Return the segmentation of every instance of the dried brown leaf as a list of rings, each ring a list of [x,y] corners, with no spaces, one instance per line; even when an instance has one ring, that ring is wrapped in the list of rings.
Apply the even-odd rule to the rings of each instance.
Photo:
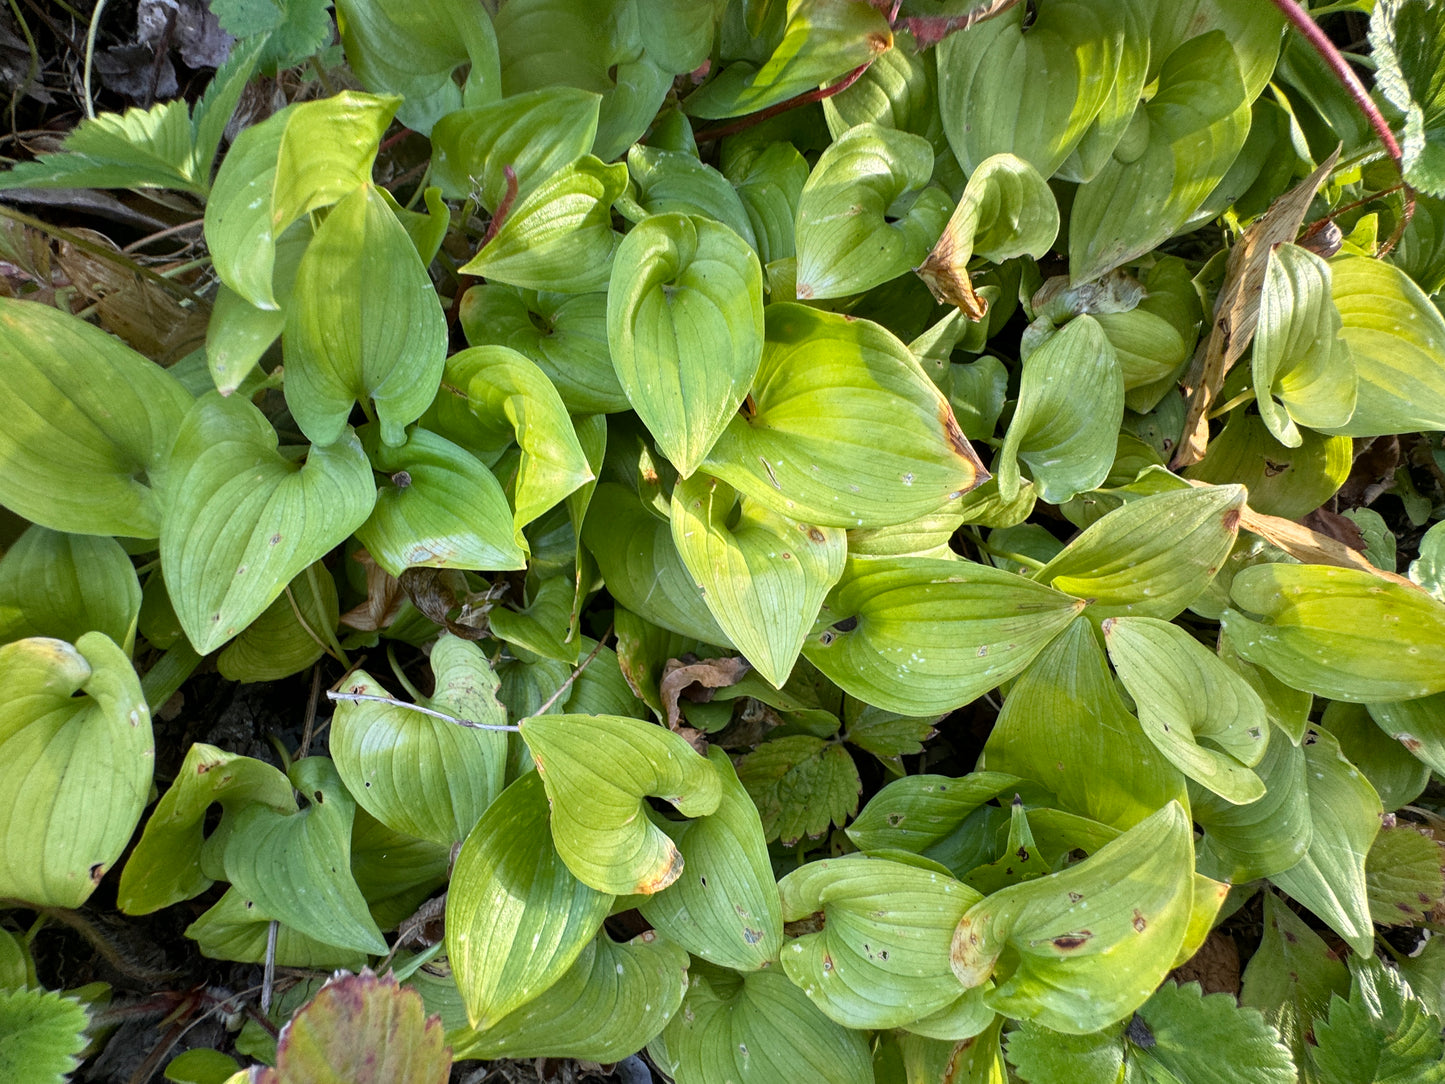
[[[688,726],[684,723],[679,703],[684,698],[693,703],[706,703],[712,700],[716,689],[737,684],[753,667],[743,657],[724,657],[694,661],[671,659],[665,664],[659,690],[669,728],[682,736],[701,752],[705,752],[706,740],[702,732]]]

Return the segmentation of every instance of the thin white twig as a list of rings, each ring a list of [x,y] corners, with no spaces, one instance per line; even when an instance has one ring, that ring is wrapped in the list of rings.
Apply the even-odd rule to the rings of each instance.
[[[580,675],[597,656],[604,645],[605,640],[611,631],[610,627],[599,640],[590,653],[562,684],[532,715],[543,715],[569,690]]]

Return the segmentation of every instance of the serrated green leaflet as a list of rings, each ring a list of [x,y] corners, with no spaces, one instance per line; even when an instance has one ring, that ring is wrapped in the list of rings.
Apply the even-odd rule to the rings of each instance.
[[[1445,320],[1421,289],[1399,269],[1387,263],[1356,256],[1341,256],[1331,263],[1331,296],[1341,317],[1341,334],[1358,374],[1358,398],[1353,416],[1332,432],[1358,437],[1445,427],[1445,365]]]
[[[540,775],[530,772],[509,787],[473,827],[458,856],[447,901],[448,954],[470,1025],[484,1031],[542,993],[565,974],[593,939],[612,904],[612,895],[589,888],[571,874],[552,845],[547,798]]]
[[[1263,703],[1247,683],[1181,627],[1143,616],[1107,619],[1102,626],[1109,656],[1136,705],[1138,718],[1150,740],[1183,774],[1234,804],[1248,804],[1264,796],[1265,785],[1252,770],[1266,753],[1270,730]]]
[[[1097,322],[1087,315],[1076,318],[1024,359],[1018,403],[995,466],[1001,498],[1009,502],[1017,497],[1020,486],[1020,460],[1030,468],[1041,499],[1058,504],[1103,483],[1113,463],[1118,425],[1124,410],[1124,383],[1117,357]]]
[[[1365,867],[1367,897],[1371,919],[1378,926],[1413,925],[1429,921],[1428,915],[1445,895],[1445,851],[1433,837],[1402,825],[1382,829],[1370,847]]]
[[[1372,959],[1352,965],[1352,982],[1348,1000],[1336,994],[1330,1000],[1328,1019],[1315,1021],[1316,1046],[1308,1052],[1315,1068],[1329,1084],[1356,1079],[1412,1081],[1416,1084],[1438,1084],[1445,1079],[1445,1059],[1442,1055],[1441,1020],[1426,1007],[1397,972]]]
[[[1298,448],[1303,439],[1295,423],[1320,430],[1344,426],[1355,410],[1356,376],[1348,345],[1338,337],[1342,320],[1330,296],[1330,266],[1317,256],[1298,246],[1286,244],[1278,247],[1269,254],[1251,363],[1259,411],[1271,433],[1287,447]]]
[[[529,289],[584,293],[606,288],[611,271],[613,256],[621,240],[611,223],[610,207],[627,186],[627,167],[622,163],[606,164],[587,154],[554,173],[514,205],[501,229],[460,271]]]
[[[525,291],[501,284],[485,284],[466,291],[458,315],[471,346],[498,344],[517,350],[540,367],[554,385],[569,411],[575,414],[612,413],[628,409],[628,403],[613,366],[607,339],[607,295],[602,293],[578,294]]]
[[[599,891],[621,894],[652,894],[672,883],[682,871],[682,855],[668,836],[641,815],[646,795],[664,798],[687,817],[713,814],[721,799],[721,780],[715,769],[679,736],[661,727],[640,720],[608,716],[552,715],[522,719],[521,731],[542,776],[552,810],[552,833],[559,855],[578,879]]]
[[[403,428],[418,418],[430,403],[441,380],[446,357],[446,321],[423,264],[404,228],[374,186],[363,185],[341,200],[326,217],[300,262],[282,336],[286,359],[286,402],[302,431],[318,446],[340,440],[354,403],[373,403],[383,442],[394,447],[405,439]]]
[[[841,826],[856,809],[861,785],[856,765],[842,746],[813,734],[791,734],[762,744],[739,763],[739,775],[759,813],[766,838],[791,846],[804,837],[819,839],[835,824]]]
[[[1145,1002],[1167,972],[1188,925],[1193,892],[1193,841],[1188,816],[1177,802],[1171,802],[1074,867],[994,893],[969,909],[953,935],[952,968],[966,987],[979,986],[991,976],[998,985],[984,994],[985,1003],[1006,1015],[1025,1017],[1067,1034],[1086,1034],[1121,1019]]]
[[[1016,5],[998,16],[946,39],[937,49],[939,107],[948,141],[965,173],[970,175],[988,156],[1008,152],[1032,164],[1044,178],[1053,174],[1071,153],[1105,103],[1118,73],[1125,26],[1121,5],[1105,0],[1065,0],[1043,7],[1025,33],[1025,12]]]
[[[125,847],[145,805],[153,772],[154,750],[150,715],[136,674],[125,654],[102,632],[86,632],[74,645],[50,638],[25,639],[0,647],[0,684],[13,699],[0,725],[0,754],[9,767],[0,786],[0,803],[7,811],[0,840],[0,895],[45,907],[78,907],[88,898]]]
[[[291,779],[308,804],[300,812],[283,813],[259,804],[248,805],[237,814],[235,828],[227,841],[223,860],[226,877],[240,894],[254,903],[258,914],[281,921],[301,933],[323,943],[356,952],[383,953],[388,949],[367,909],[366,903],[347,865],[337,862],[337,856],[349,853],[355,804],[330,761],[321,757],[309,757],[292,765]]]
[[[846,536],[840,528],[820,528],[791,520],[745,497],[735,523],[732,515],[736,498],[732,488],[701,473],[674,488],[671,523],[674,542],[684,565],[701,588],[703,600],[729,638],[770,683],[780,688],[792,669],[827,593],[841,576],[846,558]]]
[[[601,96],[572,87],[552,86],[506,97],[495,102],[443,114],[432,131],[434,179],[448,198],[464,198],[475,193],[481,205],[494,213],[507,195],[509,183],[504,171],[510,166],[517,182],[517,198],[523,198],[545,180],[591,150],[596,133]],[[537,138],[545,130],[546,140]]]
[[[507,759],[506,734],[454,723],[398,706],[369,702],[340,702],[334,714],[330,746],[338,772],[360,805],[391,829],[447,846],[462,840],[501,791]],[[506,725],[505,711],[496,698],[498,682],[479,646],[444,632],[430,655],[437,691],[420,706],[472,723],[494,727]],[[354,694],[386,696],[385,692],[367,672],[358,670],[347,679],[346,691]]]
[[[141,588],[130,559],[113,538],[59,533],[40,526],[30,526],[0,558],[0,644],[29,637],[41,636],[73,642],[88,631],[99,631],[124,648],[131,646],[141,605]]]
[[[1365,859],[1379,828],[1382,808],[1378,795],[1357,769],[1344,758],[1334,737],[1321,729],[1307,735],[1303,746],[1309,794],[1309,811],[1313,829],[1308,851],[1298,864],[1269,877],[1273,882],[1324,920],[1358,953],[1367,954],[1374,941],[1365,880]]]
[[[1098,622],[1112,616],[1144,616],[1171,620],[1204,591],[1228,554],[1236,536],[1246,493],[1240,485],[1224,485],[1157,493],[1131,500],[1093,523],[1034,576],[1039,581],[1089,601],[1088,616]]]
[[[708,962],[746,972],[760,968],[775,960],[784,938],[778,893],[769,863],[761,820],[725,754],[714,746],[707,755],[721,778],[722,795],[718,810],[697,820],[660,823],[684,858],[684,873],[677,881],[641,902],[639,911],[660,933]]]
[[[947,401],[927,377],[906,347],[879,325],[793,304],[772,304],[766,310],[767,338],[754,385],[753,408],[734,417],[704,462],[703,470],[784,514],[819,526],[880,527],[901,523],[941,509],[989,477],[958,425]]]
[[[8,390],[9,420],[0,436],[0,500],[13,511],[53,530],[156,538],[162,509],[155,493],[173,440],[192,399],[174,378],[114,338],[47,305],[0,298],[0,376]]]
[[[1177,769],[1153,746],[1116,691],[1095,633],[1088,621],[1080,616],[1039,655],[1014,685],[986,745],[980,766],[1033,780],[1056,795],[1061,806],[1118,828],[1129,828],[1172,799],[1183,797],[1183,778]]]
[[[481,1033],[469,1029],[449,1028],[447,1037],[457,1058],[528,1058],[540,1056],[575,1058],[604,1063],[623,1060],[656,1035],[678,1009],[687,987],[687,954],[675,944],[650,931],[627,943],[616,943],[604,933],[585,946],[570,969],[546,990]],[[450,1024],[446,1003],[440,1004],[443,1021]]]
[[[278,680],[308,668],[329,649],[328,637],[334,635],[339,619],[339,603],[335,581],[318,561],[301,572],[263,612],[222,649],[216,660],[217,669],[230,681],[259,681]]]
[[[881,13],[848,0],[788,0],[786,28],[773,54],[763,64],[737,63],[728,66],[722,75],[685,100],[684,107],[690,115],[706,118],[724,118],[758,111],[842,76],[892,47],[893,37],[887,21]]]
[[[1287,685],[1336,699],[1363,702],[1418,698],[1445,691],[1445,607],[1425,593],[1381,579],[1365,572],[1328,566],[1266,564],[1245,569],[1235,576],[1229,591],[1235,607],[1223,614],[1224,631],[1241,657],[1267,669]],[[1389,658],[1392,664],[1383,670],[1378,664],[1380,658]]]
[[[496,477],[472,454],[443,437],[419,427],[410,429],[403,444],[391,448],[380,442],[373,426],[363,435],[373,466],[388,476],[378,491],[374,509],[355,535],[379,566],[398,576],[409,567],[484,569],[517,569],[525,566],[526,554],[516,545],[512,510]]]
[[[238,633],[265,610],[297,574],[336,545],[366,520],[376,497],[370,467],[355,435],[328,447],[314,447],[301,468],[276,452],[277,432],[251,403],[211,393],[199,400],[185,419],[172,451],[166,512],[161,527],[160,551],[167,589],[181,624],[198,653],[207,654]]]
[[[501,80],[496,38],[489,15],[462,0],[427,0],[398,7],[371,0],[341,0],[337,5],[337,21],[349,64],[370,91],[398,95],[403,99],[397,111],[398,119],[408,127],[429,135],[436,120],[465,105],[483,105],[500,95]],[[459,88],[453,80],[454,71],[464,65],[468,68],[464,85]]]
[[[0,990],[0,1071],[9,1079],[34,1084],[64,1084],[80,1063],[79,1055],[85,1050],[90,1019],[80,1001],[38,989]]]
[[[252,804],[264,805],[285,814],[296,810],[290,782],[279,770],[263,762],[199,743],[191,746],[173,782],[147,819],[145,830],[122,871],[118,891],[118,904],[127,914],[146,914],[200,894],[224,873],[221,857],[239,811]],[[223,811],[221,823],[208,836],[204,827],[205,814],[217,802]]]
[[[650,1050],[680,1084],[717,1084],[752,1079],[772,1081],[827,1080],[832,1084],[866,1084],[874,1078],[864,1035],[840,1026],[821,1013],[780,970],[763,970],[740,976],[693,965],[683,1006]]]
[[[217,273],[226,285],[259,309],[274,309],[279,306],[272,290],[277,238],[300,216],[338,201],[367,183],[382,135],[400,100],[347,92],[335,97],[292,106],[243,131],[219,170],[205,212],[205,235]]]
[[[947,222],[950,199],[938,188],[925,188],[933,171],[933,148],[923,137],[868,123],[848,130],[823,153],[800,193],[796,223],[796,295],[800,300],[835,298],[868,290],[921,263]]]
[[[779,885],[785,921],[797,921],[822,911],[822,929],[790,941],[781,956],[785,972],[826,1015],[847,1027],[864,1029],[907,1026],[948,1009],[964,997],[972,1003],[958,1022],[964,1032],[946,1037],[967,1038],[992,1020],[993,1011],[984,1008],[978,993],[968,994],[960,986],[948,964],[949,947],[957,922],[983,896],[961,883],[929,871],[878,858],[819,860],[789,874]]]
[[[756,256],[742,239],[720,223],[689,215],[669,214],[652,216],[632,230],[619,248],[607,302],[608,338],[617,375],[628,398],[662,450],[685,478],[693,473],[734,416],[753,381],[763,349],[762,277]]]
[[[1074,282],[1086,282],[1146,252],[1180,229],[1223,177],[1244,144],[1250,124],[1249,101],[1233,48],[1223,32],[1216,31],[1187,41],[1170,55],[1159,75],[1159,91],[1139,108],[1111,161],[1078,194],[1070,214],[1069,237],[1070,276]]]

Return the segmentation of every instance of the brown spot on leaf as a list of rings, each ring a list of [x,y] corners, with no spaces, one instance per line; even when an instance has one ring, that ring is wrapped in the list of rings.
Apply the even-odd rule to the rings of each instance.
[[[811,526],[807,528],[807,534],[810,540],[815,543],[820,544],[826,542],[826,537],[822,531],[815,526]]]
[[[1222,518],[1222,523],[1226,531],[1233,533],[1238,529],[1241,517],[1241,511],[1238,509],[1230,509],[1225,512]]]
[[[1143,933],[1147,927],[1147,922],[1140,910],[1136,908],[1133,911],[1132,925],[1136,932]]]
[[[106,864],[102,863],[96,863],[90,867],[89,872],[90,879],[93,885],[98,885],[105,873],[107,868]]]
[[[1051,939],[1053,946],[1062,951],[1071,951],[1079,949],[1093,937],[1092,931],[1086,929],[1068,934],[1060,935]]]
[[[665,863],[639,879],[636,888],[637,893],[650,895],[659,892],[677,880],[683,870],[684,862],[683,857],[675,846],[669,846],[669,852]]]
[[[1083,898],[1082,894],[1076,892],[1070,891],[1068,897],[1071,903],[1079,903]]]

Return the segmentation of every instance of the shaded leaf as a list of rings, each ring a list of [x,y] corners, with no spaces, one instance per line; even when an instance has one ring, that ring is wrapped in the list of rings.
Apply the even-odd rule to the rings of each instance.
[[[807,734],[795,734],[765,742],[739,762],[738,775],[761,816],[766,839],[778,839],[789,846],[805,836],[818,839],[834,824],[840,825],[855,811],[862,786],[854,762],[842,745]]]
[[[1445,1079],[1445,1061],[1442,1057],[1441,1020],[1430,1012],[1398,974],[1372,958],[1363,963],[1354,962],[1349,1000],[1336,995],[1331,998],[1328,1019],[1315,1022],[1316,1047],[1311,1051],[1311,1059],[1327,1084],[1341,1084],[1352,1080],[1399,1081],[1433,1084]]]
[[[34,989],[0,990],[0,1071],[7,1079],[28,1084],[64,1084],[80,1063],[80,1055],[87,1046],[88,1015],[79,1001],[53,992]]]
[[[1378,926],[1413,925],[1426,922],[1429,914],[1445,898],[1445,848],[1434,838],[1404,825],[1386,827],[1376,836],[1367,856],[1365,867],[1366,888],[1371,918]]]
[[[216,661],[222,676],[233,681],[252,682],[278,680],[304,670],[318,660],[328,649],[328,637],[334,634],[339,622],[339,605],[335,581],[318,561],[304,569],[264,611],[233,640],[223,648]]]
[[[142,599],[140,585],[128,555],[113,538],[67,534],[32,525],[0,556],[0,644],[36,635],[74,642],[87,631],[101,632],[120,645],[128,647],[133,639]]]

